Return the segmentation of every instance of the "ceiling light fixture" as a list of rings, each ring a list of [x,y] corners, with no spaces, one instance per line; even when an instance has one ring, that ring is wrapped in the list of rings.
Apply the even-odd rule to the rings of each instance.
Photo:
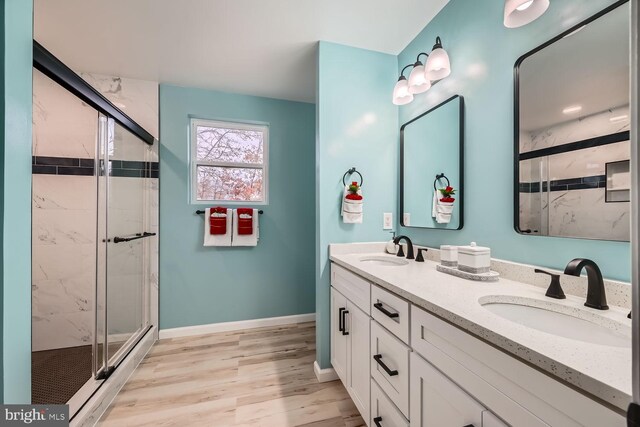
[[[548,8],[550,3],[549,0],[506,0],[504,10],[504,25],[508,28],[515,28],[523,26],[530,23],[538,18],[545,13]]]
[[[579,112],[582,110],[582,106],[578,105],[573,105],[575,106],[569,106],[565,108],[562,110],[563,114],[571,114]]]
[[[413,99],[413,95],[425,92],[431,88],[432,84],[450,75],[451,71],[449,56],[442,46],[441,38],[437,36],[436,41],[430,54],[423,52],[419,53],[416,59],[415,63],[405,66],[402,70],[393,91],[393,103],[396,105],[404,105],[410,103]],[[404,71],[412,67],[408,81],[404,75]],[[424,66],[420,58],[423,55],[428,58]]]

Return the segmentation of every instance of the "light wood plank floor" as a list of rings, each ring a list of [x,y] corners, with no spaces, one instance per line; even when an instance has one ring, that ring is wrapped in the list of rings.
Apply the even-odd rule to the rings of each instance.
[[[102,427],[121,426],[178,426],[182,427],[213,426],[289,427],[298,426],[331,427],[359,427],[365,424],[340,381],[319,384],[312,369],[315,356],[315,323],[306,323],[295,325],[161,340],[154,346],[107,411],[98,425]]]

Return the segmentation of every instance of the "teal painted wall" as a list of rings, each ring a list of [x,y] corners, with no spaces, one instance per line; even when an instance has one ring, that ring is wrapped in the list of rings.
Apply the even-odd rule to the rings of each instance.
[[[4,0],[2,7],[2,32],[2,67],[2,98],[0,120],[1,138],[0,159],[1,169],[0,178],[1,249],[2,272],[1,277],[2,376],[0,390],[3,403],[30,403],[31,396],[31,201],[32,57],[32,34],[33,6],[31,1],[17,0]]]
[[[317,90],[316,179],[316,238],[317,242],[316,269],[317,360],[321,368],[330,368],[330,350],[329,309],[330,305],[328,247],[331,243],[384,240],[390,238],[390,234],[382,229],[383,212],[397,212],[398,174],[398,154],[399,150],[397,108],[391,103],[391,90],[397,78],[397,62],[395,56],[321,41],[318,48]],[[340,215],[343,174],[353,165],[363,174],[364,224],[343,224]]]
[[[191,88],[160,85],[160,230],[160,325],[161,329],[204,324],[310,313],[315,312],[313,255],[315,246],[314,233],[314,149],[315,109],[313,104],[294,102]],[[205,207],[189,203],[189,168],[188,157],[190,117],[239,121],[269,122],[269,205],[261,206],[265,212],[260,218],[260,242],[256,248],[227,248],[203,247],[203,216],[194,212]]]
[[[460,195],[459,169],[460,149],[460,105],[463,101],[458,97],[437,108],[404,128],[404,212],[399,213],[398,220],[402,219],[405,213],[410,214],[409,225],[445,229],[457,229],[460,225],[460,203],[455,202],[450,223],[437,223],[436,219],[432,217],[432,210],[435,176],[443,172],[453,187],[458,190],[454,198],[459,199]],[[436,188],[440,189],[446,186],[446,179],[440,179],[436,184]],[[439,193],[437,197],[441,198],[443,194]]]
[[[591,258],[599,264],[605,276],[626,281],[630,280],[630,245],[626,243],[518,235],[513,227],[513,66],[518,57],[614,2],[610,0],[581,1],[577,0],[554,1],[544,16],[528,25],[517,29],[506,29],[502,23],[504,2],[490,1],[452,0],[398,56],[398,69],[414,61],[419,52],[430,50],[437,36],[441,37],[452,63],[452,75],[434,86],[425,94],[418,95],[411,104],[399,108],[400,123],[404,123],[455,94],[464,95],[466,107],[465,227],[460,231],[422,230],[398,227],[399,233],[409,235],[415,242],[430,246],[445,244],[463,244],[475,241],[484,246],[491,246],[493,257],[561,269],[574,257]],[[391,83],[386,83],[390,95]]]

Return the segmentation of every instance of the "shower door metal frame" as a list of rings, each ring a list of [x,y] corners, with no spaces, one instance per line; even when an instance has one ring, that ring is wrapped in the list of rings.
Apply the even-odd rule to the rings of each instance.
[[[627,420],[630,427],[640,427],[640,221],[639,217],[640,187],[640,149],[638,148],[639,134],[638,130],[640,110],[638,103],[640,102],[640,85],[638,81],[640,77],[638,70],[640,66],[640,36],[639,32],[640,18],[640,0],[631,0],[631,29],[630,34],[631,42],[630,63],[631,67],[630,80],[631,101],[630,106],[631,130],[631,217],[631,241],[632,297],[631,301],[632,309],[632,402],[629,407]]]
[[[34,39],[33,44],[33,66],[79,98],[94,108],[117,121],[123,126],[144,141],[147,145],[153,145],[155,139],[151,134],[118,108],[99,92],[85,81],[77,74],[36,41]]]
[[[98,191],[98,211],[97,238],[96,299],[94,339],[95,350],[94,355],[94,379],[99,380],[107,379],[130,352],[151,328],[150,314],[149,261],[148,241],[144,240],[139,243],[143,245],[141,255],[143,267],[142,282],[142,315],[143,323],[140,329],[128,338],[125,342],[112,356],[109,352],[109,304],[108,300],[109,292],[109,246],[116,243],[115,239],[109,235],[110,176],[109,146],[111,142],[111,138],[115,138],[115,132],[116,120],[112,117],[100,114],[99,135],[97,146],[96,168]],[[100,317],[102,317],[103,327],[102,364],[99,363],[98,348],[98,333],[100,321]],[[143,205],[145,209],[143,213],[143,229],[147,229],[148,216],[146,210],[149,201],[147,192],[143,192]],[[99,316],[98,303],[102,296],[103,306],[103,314]],[[100,236],[101,214],[105,232]],[[100,271],[101,259],[104,263],[104,271]],[[102,290],[100,287],[101,274],[104,285]],[[104,184],[100,186],[100,178],[104,179]]]
[[[106,135],[102,134],[108,129],[103,125],[110,121],[117,123],[148,145],[153,145],[156,141],[152,135],[122,111],[41,45],[33,40],[33,67],[99,112],[98,136],[95,147],[95,159],[94,168],[96,176],[97,196],[96,204],[99,216],[100,184],[101,170],[108,179],[108,156],[105,163],[99,156],[100,140],[106,141]],[[98,340],[99,292],[98,280],[100,275],[101,243],[105,244],[105,249],[108,242],[102,242],[99,222],[96,228],[96,276],[94,302],[94,338],[92,344],[92,376],[74,395],[69,401],[71,420],[77,414],[101,386],[109,375],[126,357],[152,328],[150,307],[149,244],[145,242],[143,249],[143,314],[143,327],[128,339],[123,346],[108,361],[108,319],[106,293],[108,283],[104,288],[105,299],[103,306],[104,333],[102,337],[104,341],[102,352],[102,364],[99,363],[98,354],[99,344]],[[106,259],[108,252],[104,251],[105,275],[107,270]],[[148,206],[148,194],[145,193],[145,206]],[[143,220],[148,222],[148,214]],[[102,213],[107,214],[108,208]]]

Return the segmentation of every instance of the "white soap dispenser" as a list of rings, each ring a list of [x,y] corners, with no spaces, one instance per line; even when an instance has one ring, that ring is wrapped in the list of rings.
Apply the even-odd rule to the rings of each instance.
[[[458,247],[451,245],[440,245],[440,257],[441,265],[448,267],[454,268],[458,268]]]

